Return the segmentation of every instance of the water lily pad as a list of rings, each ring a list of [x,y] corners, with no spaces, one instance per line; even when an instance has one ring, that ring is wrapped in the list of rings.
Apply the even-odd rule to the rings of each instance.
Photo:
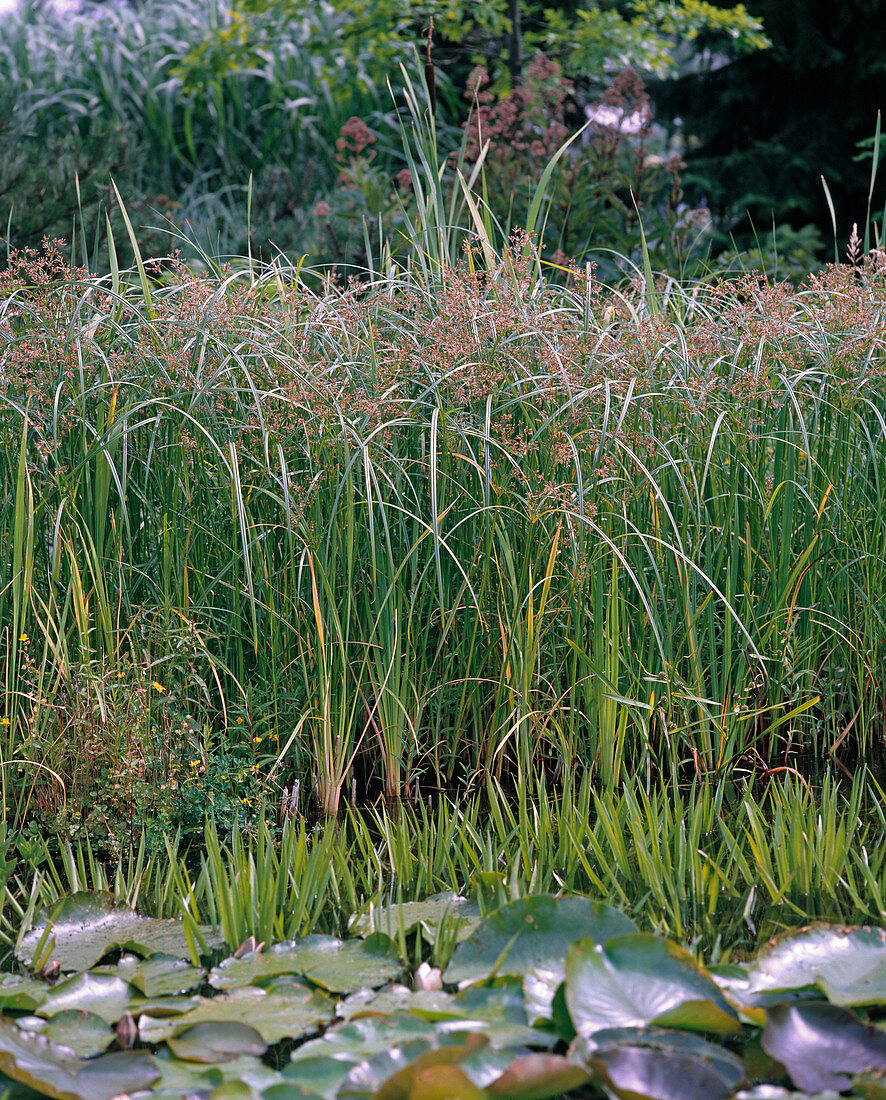
[[[198,996],[179,996],[175,997],[149,998],[131,997],[128,1006],[128,1010],[133,1016],[148,1015],[159,1018],[169,1016],[182,1015],[194,1008],[201,1002]]]
[[[104,974],[80,973],[55,985],[35,1014],[49,1018],[60,1012],[79,1010],[96,1014],[109,1024],[116,1023],[127,1009],[131,993],[128,983],[120,978]]]
[[[573,1055],[587,1061],[598,1050],[619,1046],[642,1047],[709,1063],[732,1088],[736,1088],[745,1076],[745,1063],[732,1052],[693,1033],[663,1028],[629,1028],[606,1029],[595,1032],[585,1040],[578,1040],[573,1048]]]
[[[293,978],[283,978],[266,988],[244,987],[214,998],[200,998],[196,1007],[183,1015],[160,1018],[145,1015],[139,1018],[139,1033],[142,1040],[154,1044],[165,1042],[197,1023],[212,1022],[247,1021],[268,1044],[304,1036],[333,1020],[334,1006],[325,995]]]
[[[45,1000],[50,988],[43,982],[33,978],[29,978],[19,975],[5,974],[0,977],[0,1012],[17,1011],[30,1012],[37,1008]]]
[[[243,1055],[262,1056],[267,1048],[267,1044],[256,1029],[240,1021],[229,1020],[198,1023],[167,1039],[167,1046],[177,1058],[187,1061],[212,1064],[231,1061]]]
[[[455,996],[442,991],[414,992],[403,986],[392,986],[377,992],[361,991],[341,1002],[336,1009],[336,1014],[346,1019],[372,1014],[380,1016],[408,1013],[435,1023],[438,1030],[481,1031],[486,1034],[493,1048],[520,1046],[552,1047],[558,1039],[555,1034],[529,1026],[519,981],[513,980],[494,986],[479,986],[469,987]]]
[[[24,1029],[42,1034],[54,1044],[66,1047],[82,1058],[89,1058],[104,1052],[114,1040],[114,1033],[107,1022],[95,1013],[79,1010],[65,1010],[54,1015],[48,1020],[36,1017],[17,1020],[18,1025]]]
[[[340,1085],[352,1067],[360,1060],[356,1055],[348,1057],[324,1057],[317,1054],[302,1059],[282,1070],[282,1075],[287,1085],[303,1090],[303,1094],[319,1096],[325,1100],[334,1100]]]
[[[461,1036],[449,1035],[415,1041],[374,1055],[353,1066],[335,1095],[342,1100],[407,1100],[417,1072],[430,1068],[454,1064],[483,1045],[483,1038],[476,1035]],[[423,1088],[427,1088],[428,1078],[423,1077]],[[461,1100],[456,1092],[452,1100]]]
[[[584,1068],[561,1056],[543,1053],[534,1053],[516,1058],[506,1071],[485,1090],[488,1096],[505,1098],[505,1100],[544,1100],[585,1084],[591,1077]]]
[[[372,908],[368,911],[355,916],[351,921],[350,930],[357,935],[368,935],[374,932],[381,932],[391,937],[409,932],[417,925],[421,925],[430,938],[435,937],[442,924],[455,933],[456,940],[460,942],[468,937],[483,920],[477,903],[455,893],[449,892],[434,895],[422,901],[410,901]]]
[[[538,975],[538,988],[545,981],[552,1000],[557,985],[564,979],[557,968],[563,965],[570,943],[582,937],[590,937],[601,943],[613,936],[637,930],[635,923],[618,910],[599,902],[577,896],[558,898],[551,895],[539,895],[514,901],[488,916],[470,937],[459,945],[443,977],[446,982],[464,985],[483,980],[494,974],[523,976],[530,969]],[[544,999],[538,992],[539,1004]]]
[[[731,1084],[724,1080],[710,1063],[681,1054],[649,1047],[624,1045],[600,1049],[591,1055],[588,1063],[612,1095],[630,1100],[725,1100],[734,1092]]]
[[[847,1006],[886,1003],[886,930],[871,927],[851,928],[820,926],[781,938],[762,951],[748,968],[749,990],[752,994],[775,991],[779,992],[817,986],[832,1003]]]
[[[0,1071],[11,1078],[57,1100],[109,1100],[120,1095],[147,1089],[160,1075],[150,1056],[144,1053],[121,1052],[104,1055],[90,1061],[82,1061],[69,1050],[52,1044],[45,1036],[22,1030],[9,1020],[0,1018]]]
[[[265,1065],[258,1057],[242,1055],[230,1061],[211,1065],[185,1061],[174,1056],[167,1048],[153,1056],[161,1075],[151,1091],[150,1100],[176,1100],[196,1094],[208,1095],[227,1081],[241,1081],[258,1092],[282,1081],[281,1074]]]
[[[25,965],[29,965],[48,925],[52,925],[52,932],[55,942],[50,958],[64,971],[86,971],[99,962],[104,955],[115,950],[130,951],[143,956],[160,953],[181,958],[189,957],[188,944],[180,921],[172,919],[163,920],[141,916],[128,907],[115,905],[109,894],[80,892],[59,901],[41,911],[34,926],[23,938],[16,955]],[[221,947],[223,940],[204,927],[202,933],[210,948]]]
[[[146,959],[140,959],[132,955],[126,955],[113,967],[96,967],[91,973],[102,973],[119,976],[142,993],[145,998],[156,999],[186,992],[198,986],[206,976],[206,969],[193,967],[188,960],[169,955],[155,954]]]
[[[633,934],[611,938],[604,946],[591,939],[579,940],[570,947],[566,965],[566,1003],[578,1035],[587,1037],[604,1028],[621,1027],[641,1027],[653,1024],[726,1034],[739,1032],[741,1028],[738,1017],[715,984],[698,966],[688,952],[666,940],[650,935]]]
[[[812,1092],[829,1089],[840,1091],[850,1088],[853,1075],[872,1070],[886,1069],[886,1032],[861,1022],[857,1017],[843,1008],[823,1003],[794,1005],[782,1004],[767,1010],[767,1021],[762,1038],[763,1049],[786,1068],[797,1088]]]
[[[400,976],[403,969],[394,944],[389,937],[376,933],[363,940],[342,941],[334,937],[321,935],[308,936],[300,940],[278,945],[268,951],[249,953],[238,959],[233,957],[226,959],[211,971],[210,982],[215,988],[229,990],[248,985],[260,984],[269,978],[285,975],[302,975],[329,991],[345,993],[368,987],[379,986]]]
[[[294,1051],[291,1056],[291,1064],[283,1074],[297,1079],[296,1066],[315,1058],[337,1061],[353,1065],[373,1055],[419,1040],[432,1044],[436,1035],[434,1023],[415,1016],[403,1014],[384,1017],[373,1016],[357,1018],[345,1023],[332,1025],[321,1037],[309,1040]]]

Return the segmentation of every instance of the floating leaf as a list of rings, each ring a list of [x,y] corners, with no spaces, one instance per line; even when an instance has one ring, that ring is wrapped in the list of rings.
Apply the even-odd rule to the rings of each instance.
[[[212,1064],[231,1061],[243,1055],[262,1056],[267,1048],[267,1044],[256,1029],[240,1021],[227,1020],[198,1023],[167,1039],[167,1046],[177,1058],[187,1061]]]
[[[417,1041],[372,1056],[352,1067],[336,1094],[340,1100],[407,1100],[417,1072],[432,1067],[455,1064],[484,1045],[484,1038],[472,1034],[467,1036],[445,1035]],[[454,1100],[459,1100],[457,1093]]]
[[[54,1044],[66,1047],[82,1058],[89,1058],[104,1052],[114,1040],[114,1033],[104,1019],[92,1012],[79,1010],[65,1010],[54,1015],[48,1020],[37,1017],[30,1017],[16,1021],[20,1028],[41,1034]]]
[[[373,1016],[358,1018],[346,1023],[333,1025],[321,1037],[309,1040],[291,1054],[291,1066],[316,1058],[339,1061],[354,1064],[368,1057],[417,1040],[424,1040],[432,1044],[436,1035],[435,1026],[428,1021],[406,1014],[386,1017]]]
[[[344,1000],[337,1006],[336,1014],[346,1019],[369,1015],[385,1016],[400,1013],[408,1013],[435,1023],[444,1029],[450,1027],[463,1031],[482,1031],[487,1035],[492,1047],[532,1045],[550,1047],[558,1040],[555,1034],[529,1026],[519,982],[513,980],[492,986],[472,986],[455,995],[440,991],[414,992],[403,986],[392,986],[377,992],[361,991]]]
[[[197,1006],[200,1002],[199,996],[180,996],[176,997],[150,998],[131,997],[127,1009],[133,1016],[146,1015],[159,1018],[170,1016],[182,1015]]]
[[[590,1076],[584,1068],[559,1055],[535,1053],[516,1058],[508,1069],[487,1088],[487,1096],[501,1097],[507,1100],[540,1100],[555,1096],[586,1083]]]
[[[37,1008],[45,1000],[50,988],[43,982],[33,978],[27,978],[20,975],[5,974],[0,977],[0,1012],[17,1011],[30,1012]]]
[[[855,928],[820,926],[781,938],[760,952],[748,969],[749,993],[779,992],[817,986],[832,1003],[847,1006],[886,1003],[886,930],[871,927]]]
[[[845,1009],[823,1003],[797,1005],[781,1004],[767,1010],[767,1021],[762,1038],[763,1049],[786,1068],[796,1087],[809,1091],[829,1089],[840,1091],[850,1087],[852,1075],[866,1071],[886,1068],[886,1032],[865,1024]]]
[[[172,1017],[158,1018],[145,1015],[139,1018],[139,1033],[143,1041],[155,1044],[167,1041],[195,1024],[209,1022],[247,1021],[269,1045],[285,1039],[299,1038],[309,1034],[332,1020],[334,1013],[332,1002],[323,994],[292,978],[282,978],[266,988],[244,987],[214,998],[200,998],[197,1005],[185,1014]]]
[[[521,977],[530,969],[538,976],[537,988],[545,982],[552,999],[557,986],[563,979],[556,967],[562,967],[570,944],[580,937],[590,937],[599,942],[604,942],[614,935],[636,931],[636,925],[621,912],[602,903],[578,896],[559,898],[549,895],[539,895],[514,901],[488,916],[470,937],[459,945],[444,975],[444,981],[463,985],[483,980],[493,975],[513,975]],[[545,999],[540,992],[536,992],[539,1004]]]
[[[193,967],[188,960],[169,955],[155,954],[146,959],[140,959],[132,955],[123,956],[115,967],[101,967],[93,969],[91,973],[102,973],[119,976],[142,993],[145,998],[156,999],[183,993],[200,985],[206,975],[205,969]]]
[[[123,1094],[147,1089],[160,1075],[151,1057],[145,1053],[123,1052],[108,1054],[90,1061],[82,1061],[65,1048],[53,1045],[45,1036],[22,1030],[9,1020],[0,1018],[0,1071],[11,1078],[57,1100],[110,1100]]]
[[[578,1035],[587,1037],[604,1028],[621,1027],[641,1027],[652,1024],[728,1034],[741,1031],[737,1016],[715,984],[703,973],[689,953],[668,941],[650,935],[632,934],[611,938],[604,947],[591,939],[578,940],[569,950],[566,967],[566,1002]]]
[[[86,971],[112,950],[131,951],[143,956],[160,953],[181,958],[189,957],[188,944],[180,920],[143,917],[125,906],[116,906],[109,894],[80,892],[59,901],[41,911],[35,925],[23,938],[16,954],[21,962],[29,965],[44,933],[51,923],[55,943],[50,959],[57,962],[63,971]],[[209,948],[220,947],[224,942],[207,928],[201,928]]]
[[[467,938],[482,921],[479,908],[475,902],[455,893],[440,893],[421,901],[410,901],[372,908],[367,912],[354,916],[349,929],[356,935],[368,935],[374,932],[381,932],[393,937],[401,933],[408,933],[417,925],[421,925],[429,937],[435,937],[442,924],[454,931],[458,942]]]
[[[588,1064],[605,1084],[611,1093],[626,1100],[723,1100],[732,1095],[733,1088],[708,1062],[673,1052],[640,1046],[617,1046],[600,1049],[591,1055]]]
[[[731,1052],[693,1033],[657,1027],[643,1028],[626,1027],[599,1030],[584,1040],[580,1039],[573,1045],[573,1055],[587,1061],[597,1050],[619,1046],[644,1047],[709,1063],[724,1080],[734,1089],[745,1076],[745,1063]]]
[[[368,987],[379,986],[400,976],[403,968],[392,940],[381,934],[374,934],[363,940],[342,941],[331,936],[315,935],[279,945],[266,952],[247,954],[238,959],[233,957],[226,959],[211,971],[210,982],[215,988],[229,990],[248,985],[256,985],[270,978],[285,975],[302,975],[329,991],[349,992]]]
[[[282,1075],[266,1066],[258,1057],[242,1055],[230,1061],[211,1065],[181,1060],[165,1049],[153,1057],[161,1075],[151,1093],[151,1100],[161,1096],[176,1100],[196,1094],[208,1095],[227,1081],[241,1081],[259,1092],[282,1081]]]
[[[128,983],[118,977],[94,973],[80,973],[55,985],[37,1011],[36,1015],[49,1017],[61,1012],[76,1010],[86,1011],[98,1015],[108,1024],[115,1024],[126,1010],[131,993]]]

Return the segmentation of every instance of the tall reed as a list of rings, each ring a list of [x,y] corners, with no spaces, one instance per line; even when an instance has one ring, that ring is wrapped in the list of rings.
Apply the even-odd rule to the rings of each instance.
[[[48,806],[82,763],[63,734],[83,677],[103,723],[108,671],[155,685],[138,720],[162,735],[156,752],[181,772],[196,747],[217,737],[288,788],[297,777],[331,815],[354,784],[394,799],[420,788],[482,788],[490,775],[505,787],[542,777],[557,784],[584,770],[616,786],[629,774],[670,780],[764,770],[820,768],[827,759],[880,763],[884,701],[884,587],[886,564],[883,253],[812,278],[798,291],[753,277],[721,285],[661,288],[653,316],[645,282],[611,292],[582,270],[564,288],[547,282],[527,239],[518,236],[497,258],[387,272],[344,288],[279,266],[198,278],[187,270],[102,280],[68,270],[57,251],[18,257],[1,277],[0,529],[13,551],[0,559],[0,620],[4,625],[4,773],[21,768],[32,805]]]

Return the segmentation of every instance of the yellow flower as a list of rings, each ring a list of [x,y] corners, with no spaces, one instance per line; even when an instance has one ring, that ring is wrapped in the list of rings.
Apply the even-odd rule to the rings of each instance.
[[[0,726],[10,726],[10,719],[5,716],[2,718],[0,718]]]
[[[197,767],[201,761],[197,760],[193,760],[191,761],[190,762],[190,767]]]
[[[19,643],[26,643],[29,641],[29,637],[27,633],[23,632],[19,638]]]
[[[271,735],[271,739],[276,742],[279,742],[279,735],[275,733]]]
[[[160,694],[164,693],[165,690],[161,684],[156,681],[152,681],[152,685],[156,691]]]
[[[253,743],[257,743],[261,742],[262,738],[261,736],[256,736],[254,737],[253,738]]]
[[[244,722],[244,719],[241,715],[236,718],[236,723],[241,726]]]

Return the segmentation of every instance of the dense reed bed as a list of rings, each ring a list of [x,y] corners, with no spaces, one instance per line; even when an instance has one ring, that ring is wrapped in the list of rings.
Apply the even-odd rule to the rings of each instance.
[[[881,250],[811,278],[798,290],[759,278],[690,287],[641,277],[617,290],[600,285],[589,268],[554,282],[523,237],[494,255],[487,238],[455,265],[421,263],[343,284],[279,265],[198,276],[169,263],[101,279],[67,269],[56,247],[16,256],[0,278],[0,480],[3,790],[8,822],[37,821],[62,833],[135,831],[148,817],[165,826],[200,820],[209,805],[232,821],[260,797],[335,815],[349,801],[521,787],[546,779],[550,792],[585,775],[608,790],[635,776],[646,785],[789,771],[808,777],[833,758],[847,768],[882,764],[886,554],[884,361],[886,258]]]

